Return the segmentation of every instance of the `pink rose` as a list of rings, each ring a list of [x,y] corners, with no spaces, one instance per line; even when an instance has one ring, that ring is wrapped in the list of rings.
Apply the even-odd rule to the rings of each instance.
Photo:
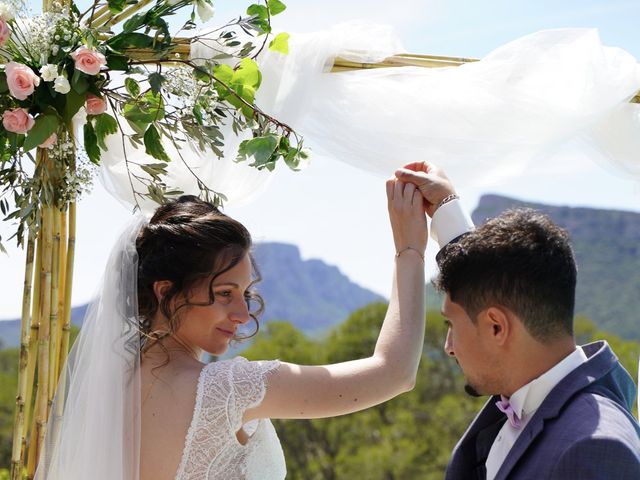
[[[98,52],[87,48],[83,46],[74,51],[71,55],[75,62],[75,68],[89,75],[96,75],[99,73],[102,66],[106,65],[106,60],[105,56]]]
[[[96,115],[101,114],[105,112],[107,107],[104,99],[91,94],[88,94],[86,102],[86,111],[88,115]]]
[[[6,42],[10,36],[11,32],[6,21],[3,17],[0,16],[0,46],[3,46]]]
[[[10,93],[13,97],[19,100],[24,100],[35,91],[35,87],[39,86],[40,80],[39,78],[28,66],[14,62],[9,62],[5,68],[8,86]]]
[[[3,118],[2,122],[4,127],[7,131],[19,134],[26,134],[33,126],[35,122],[34,118],[30,115],[26,109],[22,108],[17,108],[13,110],[8,110],[3,113]]]
[[[38,146],[41,148],[47,148],[52,146],[56,144],[57,140],[57,134],[53,133],[41,144]]]

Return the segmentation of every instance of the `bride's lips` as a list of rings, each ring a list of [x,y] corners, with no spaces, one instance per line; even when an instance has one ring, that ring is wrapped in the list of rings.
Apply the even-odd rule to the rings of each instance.
[[[235,332],[231,330],[226,330],[219,327],[217,327],[217,330],[222,333],[226,336],[230,338],[232,338],[235,334]]]

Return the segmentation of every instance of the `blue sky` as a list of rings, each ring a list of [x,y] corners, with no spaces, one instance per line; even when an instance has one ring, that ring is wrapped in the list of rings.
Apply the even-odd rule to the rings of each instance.
[[[285,0],[289,9],[277,18],[276,27],[291,32],[316,31],[347,20],[362,19],[393,25],[408,51],[415,53],[473,57],[479,58],[501,45],[522,36],[542,29],[565,27],[597,27],[605,45],[621,47],[640,59],[640,35],[636,22],[640,15],[640,1],[610,1],[560,0],[526,1],[398,0],[394,2],[377,0],[340,2],[333,0],[319,2]],[[333,159],[316,157],[309,168],[298,174],[281,169],[265,193],[248,205],[228,209],[227,213],[246,223],[257,241],[282,241],[299,245],[304,258],[318,258],[335,265],[356,282],[386,296],[389,291],[394,252],[387,220],[383,178],[372,175]],[[539,169],[525,177],[505,180],[483,189],[470,186],[460,191],[466,206],[472,209],[482,193],[500,193],[522,199],[558,205],[574,205],[640,211],[640,181],[619,176],[590,162],[583,153],[566,149],[564,172],[550,178]],[[74,304],[87,301],[97,286],[111,244],[130,214],[127,210],[96,185],[92,194],[80,203]],[[0,256],[0,289],[3,293],[0,305],[0,318],[16,318],[20,311],[23,259],[21,252],[11,248],[9,256]],[[227,0],[215,3],[217,11],[212,24],[232,17],[244,2]],[[3,238],[11,230],[3,223],[0,229]],[[433,263],[428,263],[428,275],[433,274]],[[430,255],[436,248],[430,245]]]

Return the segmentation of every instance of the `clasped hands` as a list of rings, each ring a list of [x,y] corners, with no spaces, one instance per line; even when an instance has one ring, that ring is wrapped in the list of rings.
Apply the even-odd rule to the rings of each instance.
[[[423,260],[428,238],[428,231],[425,213],[432,217],[441,201],[456,192],[453,186],[443,171],[429,162],[423,161],[408,164],[396,171],[395,176],[387,180],[386,187],[389,213],[397,256],[409,252],[414,252],[420,255]]]

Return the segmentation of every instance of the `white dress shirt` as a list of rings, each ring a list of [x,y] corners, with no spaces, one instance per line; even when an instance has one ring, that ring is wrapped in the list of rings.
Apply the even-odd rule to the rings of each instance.
[[[485,464],[487,472],[486,479],[493,480],[517,439],[546,397],[557,384],[576,368],[588,360],[581,347],[577,347],[573,352],[542,375],[519,389],[510,397],[509,402],[520,421],[520,428],[513,427],[509,421],[505,422],[493,443]]]
[[[449,242],[462,234],[472,230],[475,228],[471,218],[458,199],[455,199],[438,208],[434,214],[431,223],[431,236],[439,245],[442,249]]]

